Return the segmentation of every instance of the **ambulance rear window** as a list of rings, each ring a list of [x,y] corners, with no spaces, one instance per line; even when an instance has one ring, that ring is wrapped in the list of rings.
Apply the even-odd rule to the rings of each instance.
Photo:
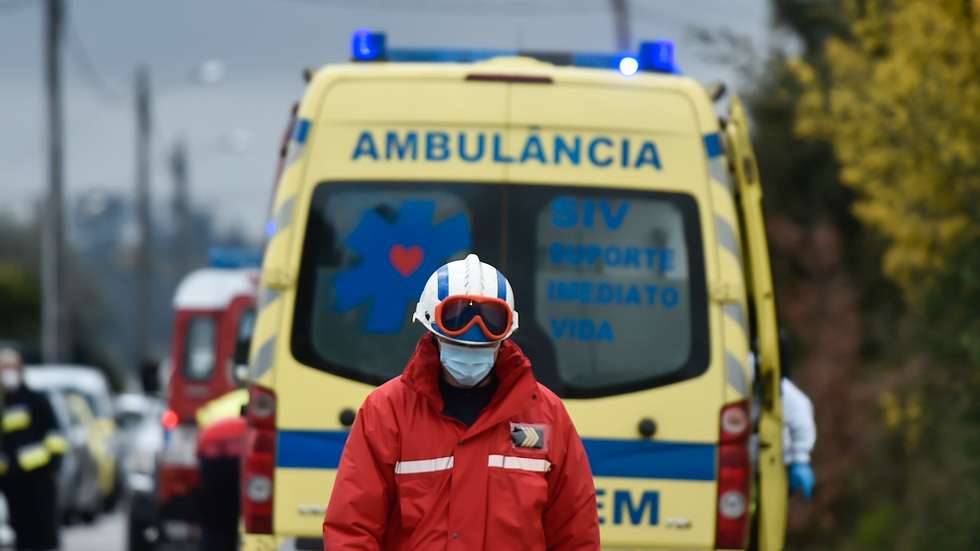
[[[293,355],[305,365],[375,385],[399,375],[424,328],[411,320],[415,304],[428,276],[442,264],[474,252],[506,274],[515,290],[520,326],[513,338],[531,359],[538,379],[561,396],[584,398],[605,396],[668,384],[698,376],[708,365],[707,310],[702,246],[696,200],[684,194],[555,186],[454,183],[323,183],[315,190],[305,239],[292,338]]]

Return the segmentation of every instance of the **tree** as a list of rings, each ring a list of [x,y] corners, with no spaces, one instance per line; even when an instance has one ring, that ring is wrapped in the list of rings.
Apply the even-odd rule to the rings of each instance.
[[[3,263],[0,267],[0,312],[4,312],[0,319],[0,340],[27,341],[34,341],[39,331],[40,292],[37,280],[25,271],[13,264]]]
[[[845,0],[841,12],[847,31],[824,42],[818,62],[808,58],[791,64],[803,92],[797,104],[796,131],[799,136],[831,143],[843,183],[856,193],[854,215],[884,238],[883,270],[901,287],[910,310],[892,337],[890,362],[898,367],[901,354],[912,367],[901,385],[879,395],[883,412],[880,471],[869,475],[895,474],[886,488],[872,488],[854,533],[848,540],[853,548],[930,549],[980,549],[980,433],[980,375],[980,322],[975,309],[980,300],[980,156],[976,152],[980,129],[980,0]]]
[[[796,129],[802,136],[828,139],[841,166],[842,180],[859,194],[854,213],[888,240],[884,263],[885,271],[895,279],[913,302],[921,299],[948,266],[947,260],[980,236],[980,156],[976,151],[980,136],[980,0],[848,0],[843,6],[850,22],[850,38],[832,38],[825,44],[826,72],[808,63],[798,63],[795,71],[806,92],[800,101]]]

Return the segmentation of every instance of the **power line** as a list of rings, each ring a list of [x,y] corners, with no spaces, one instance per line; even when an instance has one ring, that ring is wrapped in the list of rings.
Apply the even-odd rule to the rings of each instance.
[[[68,18],[68,45],[80,69],[84,80],[106,101],[112,103],[117,103],[123,99],[123,95],[111,87],[94,62],[84,41],[72,18]]]

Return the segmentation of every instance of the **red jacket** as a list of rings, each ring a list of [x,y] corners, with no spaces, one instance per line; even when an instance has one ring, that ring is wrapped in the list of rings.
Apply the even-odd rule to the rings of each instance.
[[[488,406],[470,428],[442,414],[443,404],[438,382],[442,372],[437,348],[430,335],[423,336],[401,377],[395,378],[372,392],[361,407],[343,453],[323,526],[325,550],[445,550],[450,551],[599,550],[599,532],[594,483],[583,445],[560,399],[534,380],[529,361],[518,346],[509,340],[502,343],[494,369],[500,385]]]

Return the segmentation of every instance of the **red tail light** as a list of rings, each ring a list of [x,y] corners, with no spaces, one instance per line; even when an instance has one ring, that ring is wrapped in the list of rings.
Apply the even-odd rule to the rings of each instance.
[[[197,455],[197,428],[191,424],[180,425],[177,414],[171,411],[167,411],[173,415],[169,417],[175,426],[168,429],[165,443],[160,453],[159,464],[159,476],[158,493],[161,501],[166,502],[176,497],[190,494],[199,482]],[[166,426],[168,417],[165,412],[162,423]]]
[[[164,429],[169,430],[176,428],[179,423],[179,417],[177,413],[172,409],[168,409],[162,414],[161,419],[161,423]]]
[[[158,494],[161,502],[166,502],[176,497],[190,494],[197,486],[200,480],[197,467],[188,467],[176,465],[161,465],[159,472]]]
[[[250,390],[250,397],[246,415],[248,425],[241,471],[242,511],[246,533],[272,533],[272,523],[276,442],[275,418],[276,396],[271,390],[254,385]]]
[[[718,480],[716,538],[716,547],[723,549],[742,549],[746,548],[749,532],[750,518],[749,511],[750,487],[752,474],[748,447],[751,424],[749,415],[748,402],[738,402],[724,407],[721,412],[720,421],[721,426],[718,459]]]

